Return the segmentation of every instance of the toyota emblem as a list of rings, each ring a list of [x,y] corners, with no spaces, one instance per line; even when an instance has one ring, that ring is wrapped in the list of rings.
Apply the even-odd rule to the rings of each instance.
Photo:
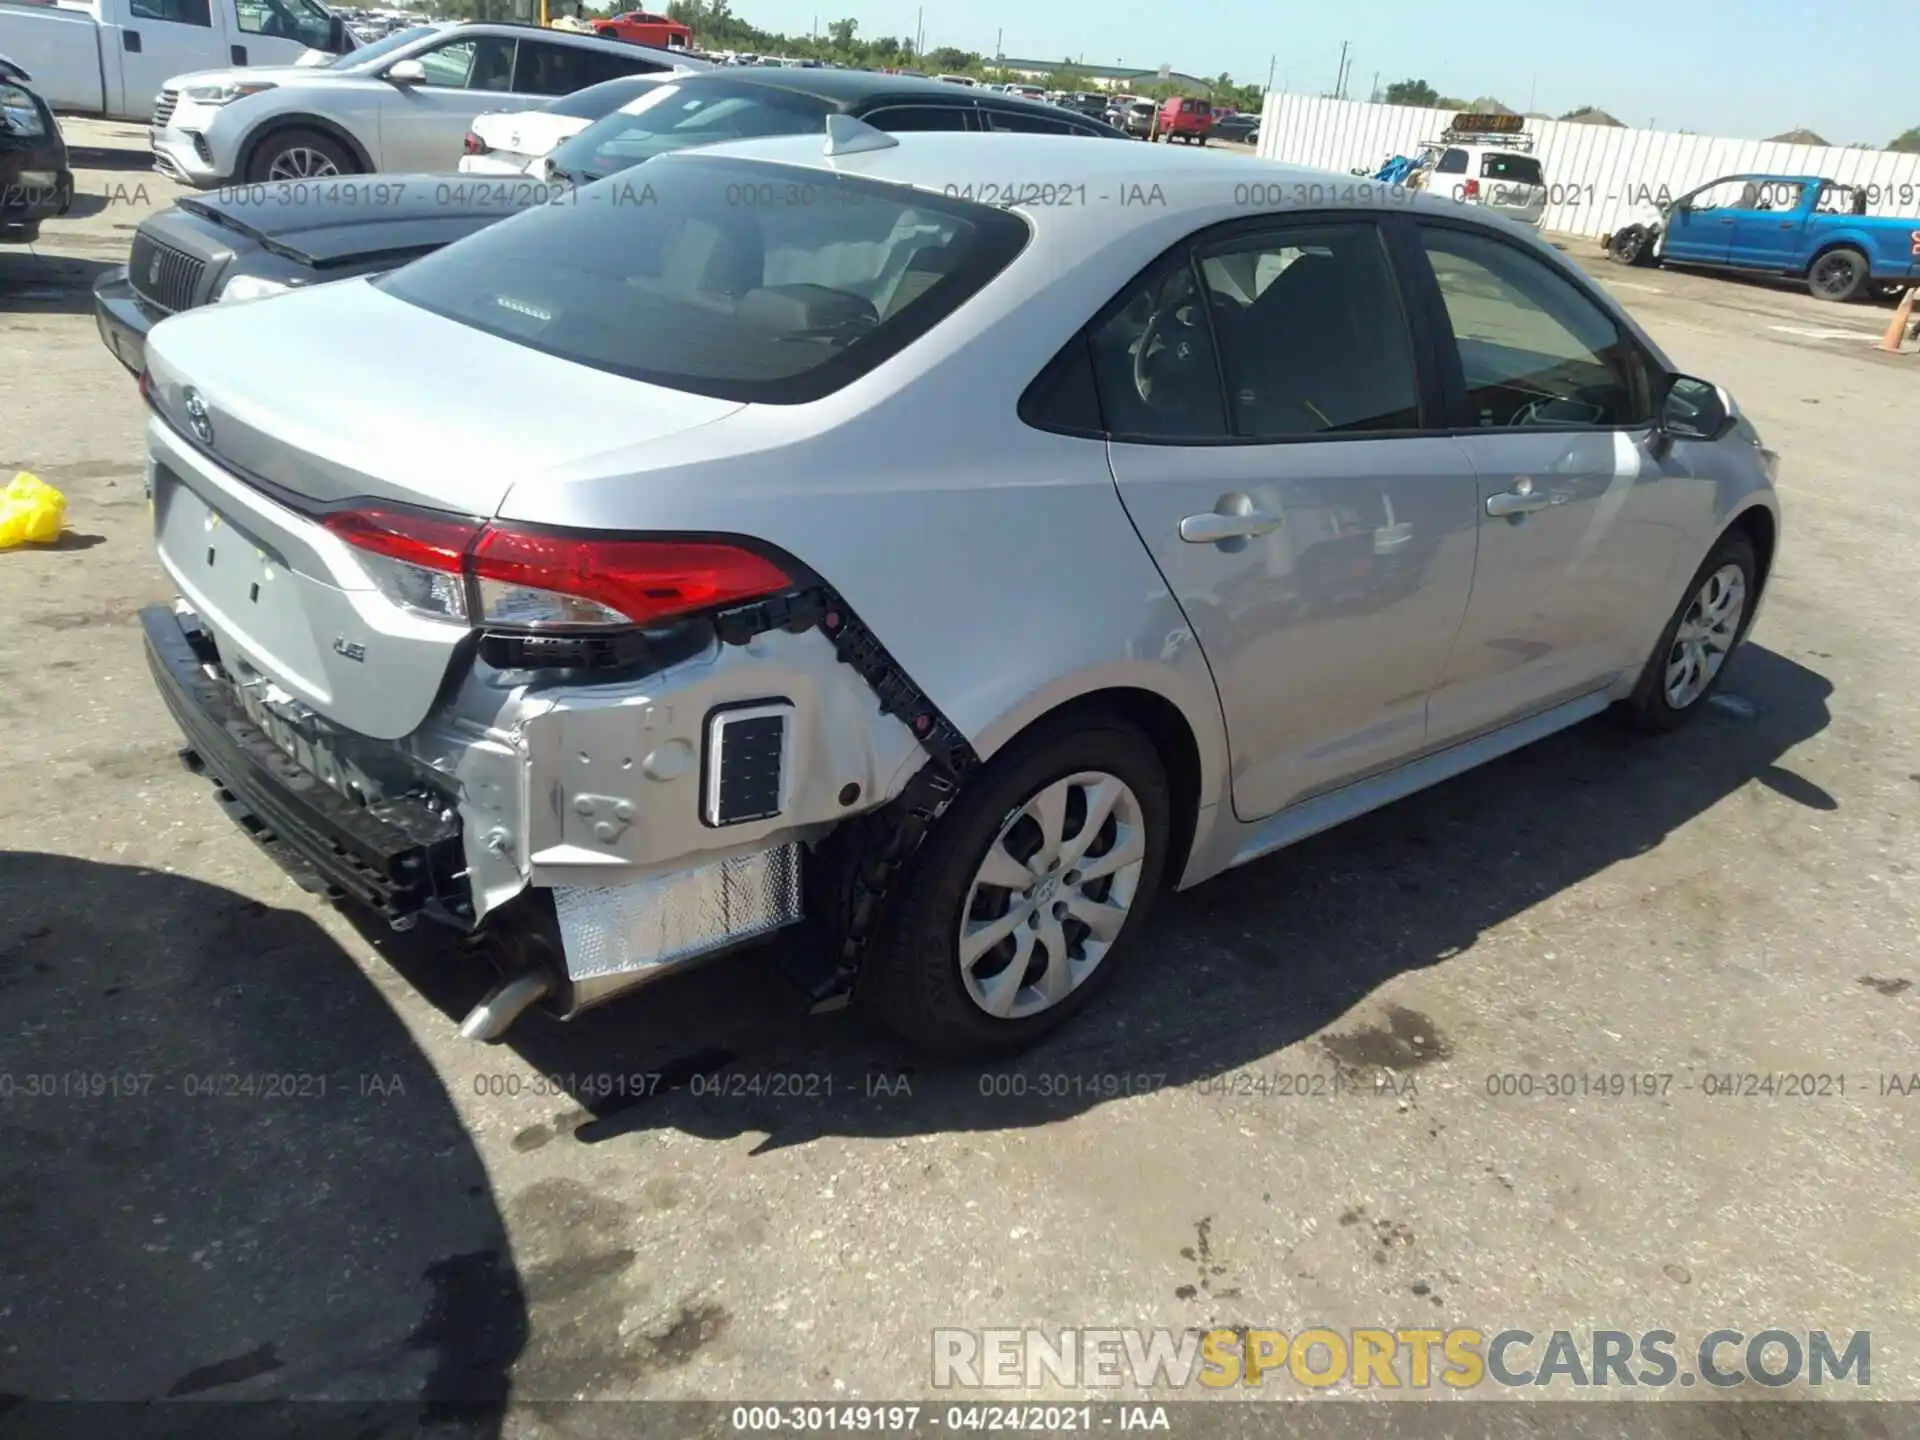
[[[212,446],[214,434],[208,409],[198,391],[188,387],[184,393],[184,406],[189,425],[194,434],[203,445]]]

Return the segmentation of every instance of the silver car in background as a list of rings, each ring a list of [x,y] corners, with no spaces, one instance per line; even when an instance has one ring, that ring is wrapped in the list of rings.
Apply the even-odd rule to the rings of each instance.
[[[723,949],[770,935],[819,958],[818,997],[851,1000],[925,1047],[963,1055],[1023,1046],[1078,1010],[1111,978],[1162,885],[1188,886],[1609,709],[1655,732],[1697,714],[1753,620],[1778,544],[1772,455],[1715,385],[1682,376],[1604,293],[1534,235],[1476,209],[1225,154],[1203,163],[1047,136],[886,135],[839,115],[827,133],[666,154],[383,276],[179,316],[154,329],[143,383],[158,550],[181,599],[143,614],[151,667],[200,767],[298,875],[409,925],[419,915],[497,939],[505,978],[462,1028],[489,1039],[535,1001],[564,1016]],[[979,203],[1022,177],[1075,188],[1008,206]]]
[[[710,63],[665,50],[526,25],[444,21],[405,29],[318,66],[244,67],[177,76],[165,85],[156,102],[150,138],[156,169],[182,183],[202,188],[382,171],[451,172],[463,152],[463,141],[474,118],[515,98],[532,101],[565,95],[616,77],[711,69]]]

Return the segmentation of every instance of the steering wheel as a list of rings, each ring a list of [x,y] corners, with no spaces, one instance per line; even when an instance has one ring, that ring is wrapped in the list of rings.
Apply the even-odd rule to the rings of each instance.
[[[1192,376],[1198,367],[1208,363],[1208,346],[1204,336],[1204,322],[1194,317],[1195,297],[1183,293],[1159,305],[1151,314],[1132,357],[1132,382],[1141,401],[1151,409],[1164,413],[1184,409],[1188,399],[1185,386],[1178,383]]]

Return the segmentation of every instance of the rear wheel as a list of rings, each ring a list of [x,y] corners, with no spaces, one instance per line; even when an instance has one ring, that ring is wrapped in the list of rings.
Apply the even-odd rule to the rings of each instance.
[[[248,168],[248,179],[254,183],[304,180],[359,173],[360,167],[345,147],[329,136],[311,130],[289,129],[269,135],[255,150]]]
[[[1754,549],[1744,533],[1724,535],[1696,573],[1631,695],[1621,708],[1622,718],[1635,728],[1652,733],[1664,733],[1678,728],[1699,711],[1721,683],[1727,662],[1744,636],[1756,593],[1757,567]]]
[[[886,901],[856,987],[856,1001],[874,1018],[918,1046],[947,1056],[979,1056],[1023,1048],[1069,1019],[1105,985],[1143,921],[1163,873],[1170,826],[1170,791],[1156,750],[1138,731],[1120,721],[1081,716],[1042,728],[1011,745],[977,774],[900,872]]]
[[[1869,282],[1870,268],[1866,256],[1858,250],[1842,247],[1825,252],[1814,260],[1807,277],[1809,291],[1815,298],[1835,302],[1851,301],[1861,294]]]

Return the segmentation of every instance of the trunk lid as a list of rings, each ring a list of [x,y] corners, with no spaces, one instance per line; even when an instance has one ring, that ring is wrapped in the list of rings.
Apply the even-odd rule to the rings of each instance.
[[[382,176],[371,182],[364,177],[245,186],[228,191],[186,196],[177,207],[254,240],[285,256],[318,269],[382,256],[425,252],[461,238],[489,224],[553,198],[553,193],[539,184],[489,183],[456,173]]]
[[[518,158],[522,165],[545,156],[558,144],[585,129],[592,122],[584,118],[535,112],[499,112],[480,115],[472,122],[471,131],[486,142],[495,158]]]
[[[344,280],[302,293],[204,308],[157,324],[148,339],[149,395],[157,414],[149,427],[156,536],[162,562],[218,641],[237,679],[266,683],[346,730],[389,740],[412,732],[429,713],[469,633],[464,626],[419,617],[389,602],[350,547],[312,518],[313,509],[361,497],[489,518],[516,484],[537,490],[542,475],[594,454],[665,438],[731,415],[741,404],[672,391],[580,367],[469,329],[386,295],[364,280]]]

